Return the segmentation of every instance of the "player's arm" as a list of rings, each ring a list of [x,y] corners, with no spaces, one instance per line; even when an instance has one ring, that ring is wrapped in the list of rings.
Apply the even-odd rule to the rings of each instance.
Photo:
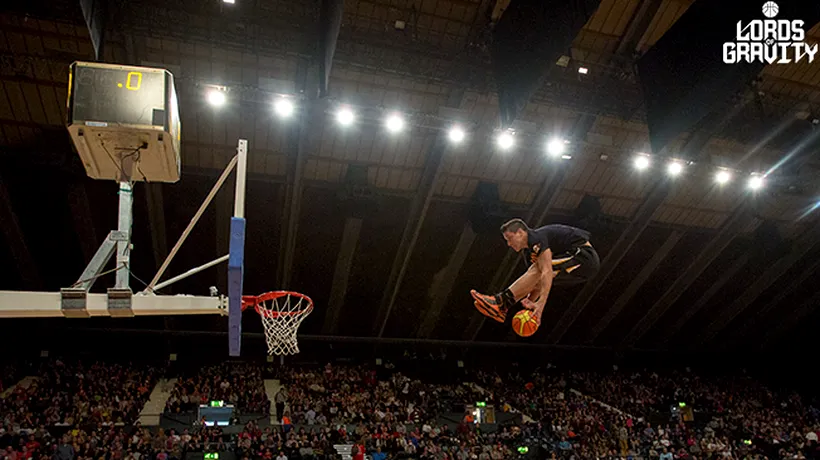
[[[535,306],[542,309],[545,304],[551,288],[555,274],[552,264],[552,253],[551,249],[547,248],[539,255],[536,261],[536,265],[540,274],[539,287],[540,285],[540,295]]]

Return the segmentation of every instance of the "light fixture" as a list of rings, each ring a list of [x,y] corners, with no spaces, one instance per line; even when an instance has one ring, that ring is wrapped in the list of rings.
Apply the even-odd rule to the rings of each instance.
[[[354,114],[350,109],[346,108],[340,108],[336,114],[336,118],[338,123],[343,126],[348,126],[352,124],[355,118]]]
[[[504,131],[498,135],[496,141],[498,146],[503,150],[508,150],[514,146],[515,142],[514,138],[512,133],[508,131]]]
[[[448,133],[448,139],[452,142],[457,144],[464,140],[465,136],[465,132],[460,126],[456,125],[456,126],[451,127]]]
[[[547,144],[547,153],[551,156],[556,157],[563,154],[565,152],[567,143],[563,139],[559,139],[551,139]]]
[[[578,73],[580,74],[584,74],[584,75],[588,74],[588,68],[584,67],[579,67],[578,69]]]
[[[404,121],[402,117],[397,114],[391,114],[387,119],[385,125],[389,131],[395,133],[401,131],[404,127]]]
[[[570,155],[565,155],[567,154],[561,156],[562,159],[567,160],[571,159],[573,157]]]
[[[715,181],[719,184],[724,184],[728,183],[731,179],[731,173],[727,170],[719,170],[715,175]]]
[[[288,99],[283,97],[277,99],[274,103],[274,109],[277,115],[281,117],[286,118],[293,114],[294,108],[294,104]]]
[[[206,96],[208,103],[213,106],[218,107],[224,105],[226,101],[226,96],[225,91],[217,88],[213,88],[208,91]]]
[[[676,161],[672,161],[668,164],[667,169],[667,171],[669,175],[674,176],[672,177],[679,175],[683,170],[683,166],[680,162]]]
[[[753,190],[757,190],[763,187],[764,183],[764,177],[759,175],[753,175],[750,178],[748,182],[748,187]]]
[[[635,168],[639,170],[643,170],[647,169],[650,165],[650,158],[646,155],[641,154],[641,155],[636,156],[634,160],[634,164]]]
[[[235,0],[223,0],[223,3],[228,4],[235,4]]]

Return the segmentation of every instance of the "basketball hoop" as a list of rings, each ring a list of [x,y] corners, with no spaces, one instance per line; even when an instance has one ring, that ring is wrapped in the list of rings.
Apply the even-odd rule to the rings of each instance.
[[[255,296],[242,296],[242,307],[243,311],[247,308],[253,306],[262,319],[269,355],[291,355],[299,353],[296,334],[300,323],[313,311],[313,301],[306,295],[289,291],[274,291]]]

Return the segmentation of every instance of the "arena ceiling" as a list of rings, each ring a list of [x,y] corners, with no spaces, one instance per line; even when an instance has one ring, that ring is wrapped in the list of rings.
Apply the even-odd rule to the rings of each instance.
[[[540,332],[527,342],[546,346],[694,350],[760,349],[785,343],[818,325],[820,233],[820,214],[811,211],[820,193],[816,139],[807,140],[820,103],[820,65],[769,66],[721,118],[679,137],[665,152],[671,159],[698,150],[698,158],[677,181],[667,181],[662,173],[639,173],[631,166],[635,153],[650,151],[643,100],[633,65],[693,3],[688,0],[605,0],[577,35],[562,65],[551,70],[514,125],[521,144],[506,154],[493,147],[499,112],[488,51],[492,28],[510,1],[468,0],[346,0],[326,96],[314,99],[304,90],[316,75],[321,31],[320,2],[239,0],[233,6],[219,2],[138,0],[114,7],[103,53],[106,62],[163,67],[174,72],[181,104],[183,179],[175,184],[140,184],[136,187],[132,267],[134,289],[153,275],[243,138],[250,142],[246,293],[288,288],[311,295],[318,307],[300,329],[306,335],[497,342],[523,340],[473,311],[468,289],[495,291],[523,267],[504,245],[496,227],[505,217],[522,216],[532,225],[556,222],[588,227],[604,263],[598,278],[582,288],[552,292]],[[0,13],[0,229],[0,289],[53,290],[72,284],[116,220],[116,184],[87,179],[65,131],[68,64],[77,60],[94,60],[94,51],[78,2],[28,2],[25,10]],[[173,275],[227,253],[232,193],[222,191],[169,269]],[[733,167],[738,173],[773,171],[764,190],[751,195],[739,179],[720,188],[712,180],[717,166]],[[220,330],[225,322],[210,317],[180,320],[133,320],[127,327]],[[212,284],[225,291],[226,270],[223,266],[179,283],[169,293],[205,294]],[[286,122],[277,118],[270,105],[275,92],[296,95],[298,116]],[[452,121],[467,126],[469,137],[462,146],[442,149],[439,134]],[[395,137],[385,132],[381,119],[390,110],[401,110],[409,119],[410,129]],[[571,139],[569,159],[548,158],[542,146],[549,135]],[[355,108],[360,120],[346,131],[335,125],[331,112],[342,102]],[[217,111],[202,96],[210,84],[228,87],[228,104]],[[808,42],[820,41],[820,26],[807,31]]]

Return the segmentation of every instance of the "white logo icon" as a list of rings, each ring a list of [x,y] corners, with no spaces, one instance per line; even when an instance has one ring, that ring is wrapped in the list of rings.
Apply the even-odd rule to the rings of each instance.
[[[762,10],[764,15],[768,18],[773,18],[777,15],[779,10],[779,6],[775,2],[771,1],[767,1],[763,6]]]
[[[755,19],[744,25],[742,21],[737,21],[736,30],[736,40],[732,42],[726,42],[723,46],[723,59],[726,64],[747,63],[759,62],[767,64],[786,64],[799,62],[805,59],[808,63],[812,63],[818,50],[818,44],[810,45],[804,41],[806,37],[803,20],[774,19],[779,13],[779,5],[772,1],[766,1],[762,8],[762,13],[767,19]]]

